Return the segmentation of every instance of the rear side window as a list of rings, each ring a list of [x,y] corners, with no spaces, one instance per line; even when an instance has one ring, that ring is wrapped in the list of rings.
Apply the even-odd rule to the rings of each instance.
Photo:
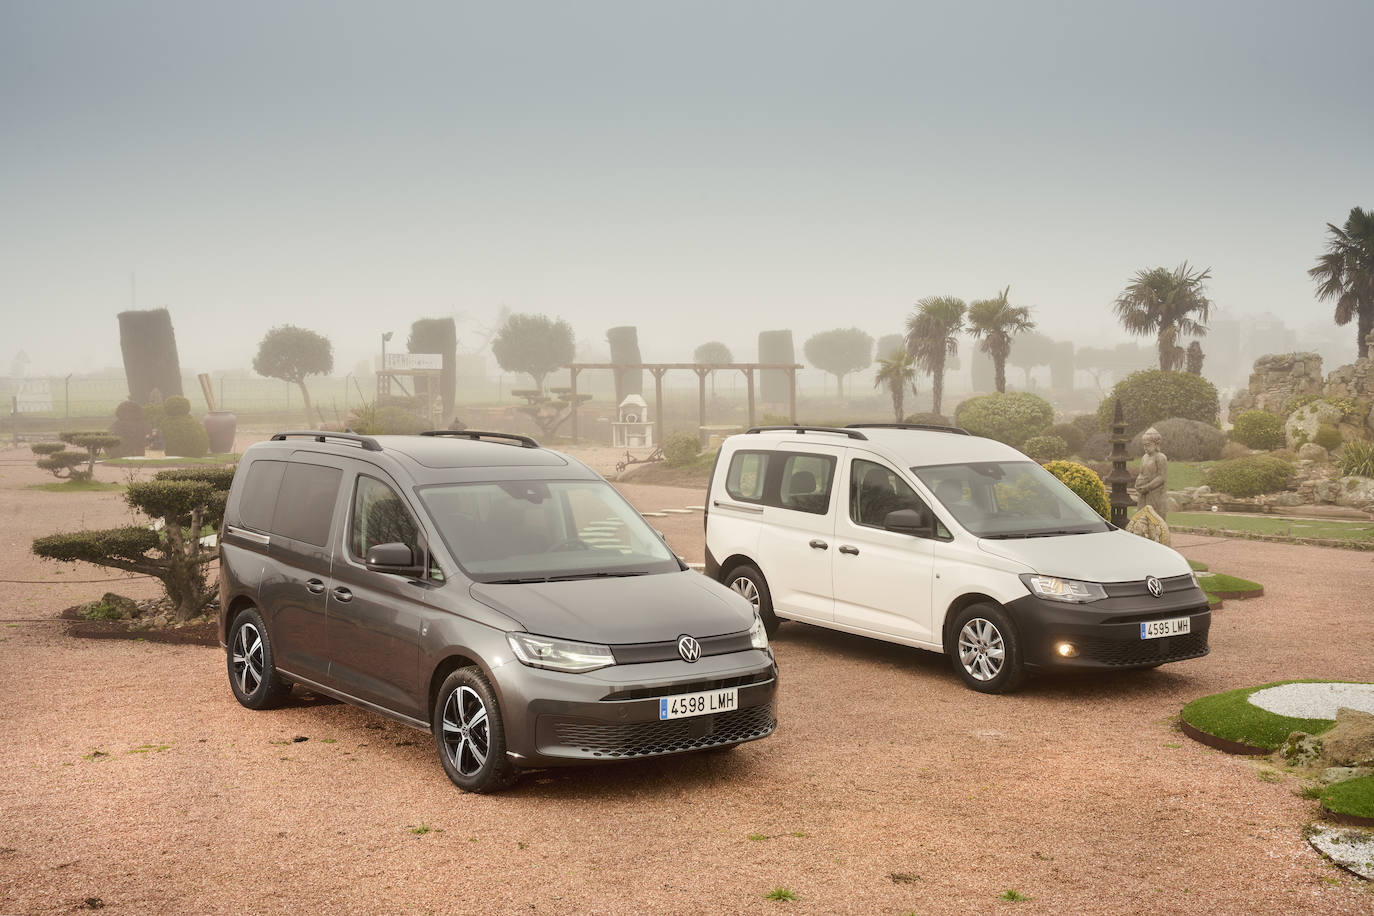
[[[833,456],[802,454],[787,454],[783,462],[780,478],[777,504],[784,508],[816,514],[825,514],[828,510],[836,460]]]
[[[252,463],[248,469],[239,505],[239,520],[244,526],[264,532],[270,532],[286,461],[259,460]]]
[[[727,473],[726,490],[729,495],[738,500],[749,502],[757,502],[762,501],[770,454],[766,452],[754,452],[740,451],[733,456]]]
[[[328,539],[342,475],[341,469],[317,465],[290,462],[283,476],[273,518],[272,533],[318,546],[324,546]]]

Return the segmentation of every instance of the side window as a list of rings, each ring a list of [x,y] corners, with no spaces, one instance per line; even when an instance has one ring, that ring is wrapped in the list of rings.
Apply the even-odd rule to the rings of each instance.
[[[828,510],[836,459],[830,456],[802,454],[786,454],[782,466],[779,486],[778,503],[781,507],[816,514],[825,514]]]
[[[341,469],[317,465],[289,462],[285,468],[273,516],[272,533],[322,547],[327,543],[342,475]]]
[[[258,460],[252,463],[248,469],[239,504],[239,520],[243,525],[261,532],[270,532],[281,483],[287,465],[284,461]]]
[[[357,479],[352,508],[349,543],[352,555],[359,561],[365,561],[368,548],[387,543],[405,543],[418,555],[419,541],[417,527],[405,503],[389,486],[374,478],[360,475]]]
[[[758,502],[762,500],[770,453],[742,451],[735,453],[731,460],[726,479],[726,491],[734,499],[749,502]]]
[[[870,461],[855,459],[851,465],[850,488],[850,517],[858,525],[881,528],[888,513],[903,509],[921,510],[926,507],[917,493],[894,472],[886,467]]]

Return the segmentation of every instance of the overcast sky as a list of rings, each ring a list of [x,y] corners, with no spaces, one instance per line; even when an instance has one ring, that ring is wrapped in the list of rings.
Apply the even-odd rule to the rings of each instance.
[[[115,312],[131,307],[170,307],[185,368],[246,367],[266,329],[285,322],[318,329],[333,339],[340,373],[377,349],[378,334],[426,316],[465,315],[488,321],[500,306],[567,318],[580,339],[600,340],[609,326],[638,323],[645,356],[686,360],[701,341],[720,338],[751,359],[758,330],[791,327],[798,337],[841,325],[894,333],[918,298],[942,293],[980,299],[1007,285],[1051,335],[1094,344],[1117,334],[1108,307],[1134,270],[1184,261],[1213,268],[1212,297],[1233,313],[1273,312],[1295,326],[1331,320],[1306,274],[1324,245],[1326,222],[1342,223],[1352,206],[1374,207],[1374,2],[943,3],[811,2],[300,3],[0,2],[0,374],[23,348],[36,375],[120,365]]]

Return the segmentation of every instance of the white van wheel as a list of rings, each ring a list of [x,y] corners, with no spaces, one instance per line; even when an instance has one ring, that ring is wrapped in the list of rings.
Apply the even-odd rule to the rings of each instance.
[[[781,622],[774,612],[771,601],[771,594],[762,573],[752,565],[742,564],[732,569],[723,579],[727,586],[750,602],[757,616],[763,621],[766,633],[771,638]]]
[[[1004,693],[1017,689],[1024,677],[1024,668],[1018,634],[1004,609],[991,604],[981,603],[966,607],[955,619],[950,652],[954,668],[968,686],[977,691],[988,693]]]

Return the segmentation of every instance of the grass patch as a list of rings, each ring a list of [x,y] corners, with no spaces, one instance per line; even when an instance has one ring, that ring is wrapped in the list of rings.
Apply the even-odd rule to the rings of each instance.
[[[241,455],[237,453],[219,453],[201,457],[125,458],[104,459],[101,463],[107,466],[122,467],[139,467],[158,468],[209,465],[224,465],[236,463]]]
[[[1214,461],[1200,462],[1189,462],[1170,460],[1167,467],[1166,476],[1166,485],[1168,489],[1177,490],[1192,487],[1202,486],[1205,482],[1205,471],[1218,463]]]
[[[1333,784],[1325,789],[1320,796],[1324,807],[1335,813],[1374,819],[1374,776],[1366,776]]]
[[[123,491],[127,488],[122,484],[89,480],[72,480],[29,485],[27,489],[38,490],[46,492],[63,493],[105,492]]]
[[[1214,574],[1209,573],[1197,576],[1199,584],[1211,603],[1216,603],[1219,599],[1230,598],[1239,598],[1264,589],[1261,584],[1248,580],[1223,574]]]
[[[1171,512],[1168,519],[1170,525],[1276,536],[1343,540],[1374,543],[1374,523],[1318,519],[1298,519],[1269,515],[1240,515],[1215,513]]]
[[[1302,681],[1281,681],[1233,690],[1200,698],[1185,705],[1181,714],[1184,721],[1200,731],[1213,736],[1263,749],[1271,752],[1281,746],[1291,732],[1298,731],[1314,734],[1325,732],[1335,724],[1333,719],[1309,719],[1280,716],[1249,703],[1248,697],[1258,690],[1290,683],[1312,683],[1317,681]]]
[[[770,836],[755,832],[754,832],[748,835],[748,840],[757,842],[769,839]]]
[[[1031,899],[1029,895],[1023,893],[1013,888],[1008,888],[998,895],[998,899],[1005,901],[1016,902],[1025,901]]]
[[[644,466],[632,465],[633,473],[624,480],[628,483],[700,488],[704,490],[708,486],[711,472],[715,462],[716,452],[707,451],[696,456],[690,462],[677,466],[671,466],[666,462],[659,462]]]
[[[420,836],[427,834],[432,831],[432,828],[425,824],[420,825],[412,828],[410,828],[410,832],[415,835]]]
[[[787,888],[778,886],[765,895],[765,899],[777,901],[785,901],[789,902],[796,901],[800,899],[799,895]]]
[[[1191,559],[1187,561],[1191,569],[1196,572],[1205,572],[1209,570],[1208,564]]]

